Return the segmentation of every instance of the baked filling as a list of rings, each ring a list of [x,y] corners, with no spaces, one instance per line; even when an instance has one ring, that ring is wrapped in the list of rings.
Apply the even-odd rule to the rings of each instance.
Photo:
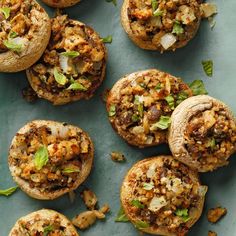
[[[128,10],[128,17],[131,29],[134,35],[140,39],[140,40],[147,41],[158,47],[162,47],[164,50],[178,47],[178,45],[182,42],[190,40],[193,36],[198,26],[198,23],[201,18],[200,9],[200,0],[130,0]]]
[[[186,128],[185,133],[185,146],[191,157],[194,161],[198,161],[201,166],[207,166],[211,167],[220,166],[226,162],[228,158],[236,149],[236,127],[234,121],[228,118],[224,109],[218,106],[213,106],[211,109],[200,112],[192,117],[189,121]]]
[[[201,210],[202,209],[197,209],[199,205],[198,204],[204,196],[207,190],[207,186],[201,186],[197,179],[193,180],[190,176],[188,167],[171,158],[161,159],[155,161],[143,163],[132,172],[131,172],[127,178],[128,185],[130,191],[127,196],[130,196],[125,199],[128,208],[126,212],[134,221],[135,226],[140,229],[143,229],[152,227],[152,230],[159,229],[164,229],[171,233],[175,233],[177,235],[185,235],[188,231],[188,222],[196,218],[196,211]]]
[[[67,15],[62,15],[52,19],[51,21],[52,25],[52,33],[49,45],[43,55],[39,62],[30,69],[32,74],[32,82],[42,90],[56,95],[62,92],[66,96],[74,96],[79,93],[88,94],[92,94],[102,81],[104,66],[106,57],[105,48],[100,38],[94,30],[87,26],[74,20],[68,19]]]
[[[16,53],[22,52],[27,46],[30,42],[34,36],[35,32],[39,30],[42,14],[44,11],[35,1],[31,0],[1,0],[0,3],[0,53],[6,52],[10,50]]]
[[[161,72],[150,71],[138,76],[131,82],[125,82],[119,92],[120,96],[119,101],[116,99],[113,104],[109,104],[109,116],[111,123],[114,123],[124,137],[128,140],[134,140],[139,145],[150,145],[156,143],[162,143],[166,141],[166,131],[170,123],[170,116],[175,107],[185,99],[191,96],[192,92],[188,86],[179,79],[172,77],[168,74]]]
[[[91,151],[91,144],[89,139],[82,131],[78,131],[69,127],[65,124],[58,132],[57,128],[49,127],[44,125],[37,127],[32,126],[30,130],[23,134],[18,133],[15,138],[16,138],[14,143],[10,150],[10,165],[15,168],[14,172],[16,176],[28,182],[31,188],[35,188],[40,189],[41,192],[55,192],[53,191],[69,188],[73,188],[80,175],[84,162],[90,158],[89,154]]]

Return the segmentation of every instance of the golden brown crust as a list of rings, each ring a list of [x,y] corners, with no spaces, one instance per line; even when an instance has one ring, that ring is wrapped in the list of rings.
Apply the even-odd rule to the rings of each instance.
[[[56,220],[57,222],[60,221],[60,226],[64,228],[65,230],[65,234],[69,236],[79,236],[79,235],[76,230],[72,223],[63,215],[53,210],[47,209],[43,209],[31,213],[25,216],[20,218],[16,223],[11,230],[9,234],[9,236],[23,236],[22,229],[22,223],[24,224],[28,224],[29,226],[29,222],[33,227],[34,222],[42,222],[37,224],[33,228],[41,231],[42,225],[43,224]]]
[[[224,110],[226,116],[230,121],[234,123],[236,122],[234,116],[229,107],[228,107],[222,102],[216,99],[206,95],[200,95],[187,99],[176,108],[172,114],[171,121],[171,125],[169,131],[168,140],[170,148],[174,158],[184,163],[192,168],[196,169],[200,172],[204,172],[211,171],[217,168],[228,164],[228,160],[229,156],[225,156],[224,161],[222,158],[221,162],[209,165],[202,166],[202,165],[199,161],[192,158],[185,145],[185,136],[186,128],[188,124],[190,119],[200,113],[206,110],[210,110],[214,106]]]
[[[79,128],[75,126],[65,124],[67,128],[78,132],[82,132],[88,139],[90,143],[90,148],[87,159],[82,159],[82,166],[77,179],[69,189],[69,187],[65,187],[57,190],[45,191],[42,189],[34,187],[34,188],[31,187],[29,182],[22,178],[18,176],[17,171],[17,166],[14,164],[12,155],[15,149],[16,140],[16,136],[13,138],[10,149],[8,161],[9,167],[14,180],[16,181],[20,188],[30,196],[37,199],[46,200],[51,200],[59,197],[67,193],[76,189],[80,185],[84,182],[90,173],[92,167],[94,155],[94,147],[92,142],[90,138],[84,131]],[[24,134],[28,132],[32,128],[40,127],[44,126],[49,127],[59,131],[63,127],[63,123],[56,122],[54,121],[36,120],[30,122],[21,128],[16,134]]]
[[[178,102],[176,98],[178,92],[185,92],[186,97],[192,96],[192,92],[186,84],[182,80],[171,75],[167,73],[154,69],[145,70],[136,72],[126,75],[116,82],[110,91],[107,98],[107,103],[106,105],[109,117],[109,121],[116,132],[130,144],[141,148],[150,146],[154,146],[166,142],[167,131],[159,129],[155,131],[151,129],[151,125],[158,121],[161,115],[168,116],[172,113],[172,108],[170,108],[165,99],[169,94],[176,97],[174,103]],[[127,102],[131,104],[136,103],[127,98],[122,100],[122,96],[125,96],[125,89],[128,89],[130,86],[133,91],[132,92],[128,91],[127,93],[131,93],[135,97],[136,95],[140,95],[146,97],[151,97],[151,99],[155,99],[151,103],[151,105],[144,106],[144,115],[139,124],[131,123],[127,126],[119,120],[120,118],[118,114],[111,116],[109,114],[112,105],[115,105],[117,110],[120,111],[122,104]],[[160,113],[158,116],[157,120],[154,119],[148,123],[150,123],[149,132],[145,130],[145,136],[140,137],[139,135],[132,133],[131,127],[135,127],[144,126],[144,120],[146,120],[147,115],[150,110],[150,108],[155,106],[160,106],[156,112]],[[157,83],[155,84],[163,83],[164,88],[161,89],[157,95],[153,88],[149,90],[151,91],[140,90],[142,87],[136,88],[136,86],[139,86],[137,80],[142,77],[147,78],[154,78],[149,80],[146,85],[151,84]],[[128,107],[126,111],[124,108],[124,114],[132,109],[132,107]],[[149,142],[149,138],[153,139]]]
[[[145,159],[136,163],[128,172],[125,177],[121,187],[120,197],[122,205],[124,209],[125,213],[131,222],[132,222],[135,226],[140,219],[133,212],[133,206],[130,205],[130,201],[134,197],[133,193],[137,188],[135,180],[137,174],[141,171],[142,167],[146,166],[145,168],[149,167],[153,165],[159,166],[163,163],[168,159],[174,159],[170,156],[156,156],[158,157],[153,157]],[[193,226],[200,217],[203,209],[205,196],[205,192],[199,194],[199,199],[196,204],[196,206],[189,211],[190,220],[185,223],[184,229],[185,233],[182,234],[177,232],[172,231],[166,226],[161,226],[153,225],[149,224],[149,227],[140,229],[141,231],[155,235],[162,235],[173,236],[184,235],[189,228]],[[195,170],[188,169],[188,175],[192,182],[196,184],[200,187],[200,184],[197,172],[193,171]],[[207,186],[201,186],[206,192]]]
[[[31,86],[40,98],[46,99],[53,103],[53,105],[62,105],[67,103],[76,101],[82,99],[88,99],[93,96],[95,91],[100,85],[103,81],[105,77],[107,54],[106,48],[101,41],[100,36],[93,29],[81,22],[69,19],[67,21],[76,26],[85,28],[91,35],[89,35],[101,48],[102,52],[104,55],[103,59],[102,59],[99,71],[99,75],[91,75],[91,80],[87,79],[87,81],[91,81],[92,85],[85,91],[81,90],[82,91],[76,90],[77,91],[68,90],[68,88],[61,86],[58,87],[54,85],[57,91],[55,92],[53,88],[48,89],[51,85],[46,84],[40,79],[39,75],[35,73],[34,67],[38,65],[42,65],[48,68],[52,68],[53,71],[52,65],[49,67],[48,63],[45,63],[43,58],[49,50],[50,44],[49,44],[47,49],[39,62],[30,68],[26,71],[27,77]],[[54,42],[54,37],[58,37],[56,33],[56,35],[52,36],[50,41],[53,46]],[[81,60],[87,60],[87,58],[84,59],[82,53]],[[87,50],[87,46],[85,43],[84,50]],[[84,76],[84,71],[81,75]],[[80,63],[85,64],[84,61]],[[65,16],[61,16],[62,19]],[[100,62],[94,62],[99,64]],[[83,44],[83,40],[82,42],[81,46]],[[55,51],[55,49],[52,50]],[[77,50],[72,50],[75,51]]]
[[[175,44],[167,49],[165,49],[159,44],[153,43],[152,40],[145,40],[141,37],[133,32],[131,28],[130,20],[128,15],[128,11],[130,2],[130,0],[124,0],[123,3],[121,10],[121,22],[124,29],[128,35],[131,40],[138,46],[143,49],[150,50],[157,50],[161,52],[165,51],[166,50],[173,50],[173,51],[178,48],[184,47],[196,34],[200,25],[201,19],[200,8],[197,16],[197,20],[195,23],[193,28],[187,32],[187,39],[176,42]]]
[[[3,72],[16,72],[24,70],[28,68],[32,65],[40,58],[48,44],[50,38],[51,30],[51,25],[49,17],[46,12],[42,7],[40,7],[41,11],[37,13],[37,18],[32,25],[38,27],[38,30],[33,32],[32,39],[30,40],[28,45],[24,48],[22,52],[18,54],[10,50],[5,52],[0,53],[0,71]],[[32,1],[39,6],[37,2],[33,0]]]
[[[80,0],[42,0],[43,2],[49,6],[56,8],[64,8],[72,6],[80,2]]]

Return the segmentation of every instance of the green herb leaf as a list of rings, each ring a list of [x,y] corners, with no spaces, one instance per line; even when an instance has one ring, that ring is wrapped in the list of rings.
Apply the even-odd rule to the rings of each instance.
[[[48,236],[48,234],[54,230],[54,226],[53,225],[49,225],[49,226],[44,227],[43,236]]]
[[[178,209],[175,211],[175,215],[176,215],[182,218],[185,223],[191,219],[189,216],[188,211],[189,210],[185,208],[183,209]]]
[[[116,7],[117,5],[117,0],[106,0],[106,2],[110,2],[114,4]]]
[[[49,159],[48,156],[48,151],[46,146],[44,145],[45,146],[41,146],[37,151],[34,156],[34,163],[37,170],[41,170],[43,166],[45,166],[47,163]]]
[[[214,137],[213,137],[208,141],[207,146],[207,147],[211,147],[209,148],[214,149],[216,146],[216,141]]]
[[[138,208],[143,209],[145,206],[138,200],[133,200],[129,203],[132,203],[130,204]]]
[[[65,168],[61,171],[64,173],[70,174],[71,173],[77,173],[75,172],[79,173],[80,171],[79,167],[78,169],[77,169],[70,167],[66,167],[68,168]]]
[[[136,95],[135,94],[134,104],[138,106],[137,108],[139,113],[140,117],[143,117],[143,104],[144,103],[140,102],[140,96]]]
[[[112,36],[113,35],[109,35],[106,37],[102,38],[102,42],[105,43],[112,43],[112,39],[113,41]]]
[[[9,196],[15,192],[18,187],[19,186],[14,186],[16,187],[12,187],[4,190],[0,190],[0,195]]]
[[[162,84],[160,83],[156,85],[155,89],[159,92],[162,88]]]
[[[149,223],[148,223],[144,221],[137,221],[136,223],[135,221],[135,226],[137,229],[141,229],[148,228],[150,226]]]
[[[140,120],[139,116],[137,114],[133,114],[131,119],[132,119],[133,122],[136,122]]]
[[[112,104],[111,105],[108,113],[109,117],[115,116],[116,112],[116,105]]]
[[[60,53],[61,55],[72,58],[78,57],[80,54],[79,52],[75,51],[68,51]]]
[[[158,7],[158,3],[157,0],[153,0],[151,1],[152,7],[153,14],[155,12]]]
[[[4,15],[6,20],[7,19],[11,16],[10,15],[11,9],[7,7],[2,7],[4,8],[0,8],[0,13],[1,11]]]
[[[81,84],[77,82],[75,82],[71,84],[67,89],[68,90],[76,90],[85,91],[88,89]]]
[[[194,80],[189,86],[193,93],[193,95],[195,95],[208,94],[208,93],[205,88],[204,84],[202,80]]]
[[[128,222],[129,220],[124,211],[123,207],[121,207],[116,217],[115,222]]]
[[[11,40],[6,40],[2,42],[4,43],[3,44],[10,50],[18,53],[21,52],[22,48],[22,44],[16,44],[10,41]]]
[[[9,38],[11,38],[12,39],[17,37],[18,35],[16,32],[12,31],[11,30],[9,34]]]
[[[152,183],[144,183],[143,185],[143,189],[148,190],[152,190],[154,188],[154,184]]]
[[[54,77],[57,83],[61,85],[65,85],[68,81],[67,77],[63,74],[58,71],[57,68],[54,68]]]
[[[168,116],[161,116],[159,121],[152,125],[150,129],[153,130],[155,130],[159,128],[159,129],[163,130],[168,129],[171,123],[171,118]]]
[[[167,102],[169,106],[173,111],[175,107],[175,100],[173,96],[171,95],[167,95],[169,96],[165,97],[165,99]]]
[[[175,21],[172,32],[173,33],[177,35],[185,33],[184,32],[184,30],[180,22],[179,21]]]
[[[153,13],[154,14],[152,15],[157,17],[158,16],[162,16],[163,15],[163,11],[161,11],[161,10],[157,8]]]
[[[203,69],[206,75],[210,77],[212,77],[213,73],[213,61],[211,60],[205,60],[207,61],[202,61],[202,63]]]
[[[188,93],[184,92],[186,91],[182,91],[178,93],[177,96],[176,104],[178,105],[186,99],[188,98]]]

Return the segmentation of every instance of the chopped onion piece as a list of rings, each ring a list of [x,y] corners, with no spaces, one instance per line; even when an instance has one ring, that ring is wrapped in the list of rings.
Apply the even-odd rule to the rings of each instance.
[[[201,3],[201,8],[203,15],[201,15],[205,18],[207,18],[217,13],[217,6],[215,4],[211,3],[203,3],[202,5]]]
[[[63,73],[67,73],[69,69],[69,58],[67,56],[61,55],[59,57],[60,66],[63,71]]]
[[[177,40],[175,36],[171,33],[169,33],[165,34],[165,35],[161,37],[160,42],[160,44],[164,47],[162,48],[167,49],[171,47]]]

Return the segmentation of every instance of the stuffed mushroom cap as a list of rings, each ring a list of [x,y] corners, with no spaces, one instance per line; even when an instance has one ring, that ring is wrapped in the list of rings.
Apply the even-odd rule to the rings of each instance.
[[[64,8],[72,6],[78,3],[79,2],[81,1],[79,0],[42,0],[43,2],[52,7],[57,8]]]
[[[206,95],[200,95],[195,97],[187,99],[176,108],[172,115],[168,139],[170,148],[174,157],[192,168],[196,169],[200,172],[204,172],[211,171],[228,164],[228,158],[236,151],[236,121],[234,116],[229,107],[222,102],[216,99]]]
[[[158,50],[162,52],[166,50],[173,50],[185,46],[195,35],[200,25],[201,19],[200,0],[159,0],[161,1],[153,0],[124,0],[121,12],[121,22],[126,32],[132,41],[141,48],[151,50]]]
[[[53,121],[36,120],[26,124],[26,125],[19,130],[13,139],[10,147],[8,160],[10,171],[14,179],[21,189],[30,196],[37,199],[48,200],[54,199],[76,189],[79,185],[85,181],[91,170],[94,156],[94,149],[93,144],[89,136],[82,130],[78,127]]]
[[[189,168],[185,165],[169,156],[158,156],[156,157],[148,158],[138,162],[129,170],[123,182],[121,189],[121,201],[125,214],[138,230],[155,235],[176,236],[186,235],[189,230],[199,218],[202,213],[207,186],[202,186],[199,181],[197,172]]]
[[[163,143],[167,142],[167,132],[170,122],[170,116],[172,113],[174,108],[185,99],[192,95],[192,91],[182,80],[164,72],[154,69],[149,69],[151,70],[140,71],[127,75],[117,81],[108,94],[107,103],[107,109],[110,123],[120,136],[130,144],[140,147],[154,146]]]
[[[15,236],[38,235],[45,235],[52,236],[50,235],[65,236],[79,236],[79,235],[74,227],[70,221],[63,215],[53,210],[46,209],[42,209],[31,213],[19,219],[13,227],[10,233],[9,232],[9,236]]]
[[[61,15],[52,19],[52,32],[50,41],[47,48],[39,61],[27,70],[27,75],[30,85],[39,97],[46,99],[56,105],[64,104],[82,99],[88,99],[93,96],[94,92],[100,85],[105,77],[105,73],[107,53],[105,46],[98,34],[90,27],[78,21],[69,19],[67,15]]]
[[[28,68],[33,64],[40,58],[44,51],[49,41],[51,31],[51,27],[50,20],[47,14],[43,8],[34,0],[1,0],[0,3],[0,66],[0,72],[16,72],[24,70]]]

